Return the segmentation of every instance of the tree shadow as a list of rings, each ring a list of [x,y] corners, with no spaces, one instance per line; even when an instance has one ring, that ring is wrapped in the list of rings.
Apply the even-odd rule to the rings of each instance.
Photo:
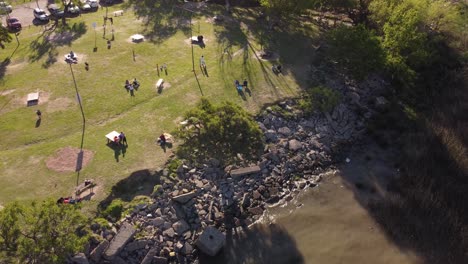
[[[140,195],[149,196],[151,195],[154,186],[161,183],[161,173],[156,171],[151,171],[146,169],[133,172],[127,178],[123,179],[118,182],[112,187],[111,192],[108,196],[99,203],[98,207],[99,211],[104,209],[115,199],[121,199],[122,201],[129,202],[133,200],[133,198]]]
[[[4,77],[6,73],[7,67],[11,62],[11,59],[9,58],[7,58],[3,60],[0,64],[0,80],[3,80],[3,76]]]
[[[87,27],[84,22],[74,23],[70,26],[69,24],[63,24],[59,26],[57,21],[56,23],[43,31],[41,35],[31,42],[30,47],[31,55],[30,53],[29,60],[32,62],[36,62],[40,60],[45,56],[48,57],[42,65],[43,68],[47,68],[57,62],[58,51],[56,49],[57,47],[64,46],[70,46],[72,42],[80,37],[86,33]]]
[[[282,227],[276,224],[257,224],[247,229],[247,228],[237,234],[228,233],[226,239],[226,245],[220,253],[214,257],[210,257],[202,253],[200,255],[200,264],[224,263],[227,264],[250,263],[258,263],[281,264],[292,263],[299,264],[304,263],[304,258],[297,248],[294,238]]]
[[[175,5],[173,1],[163,0],[165,1],[144,1],[130,0],[124,3],[124,7],[133,7],[133,10],[137,18],[143,20],[144,31],[143,33],[151,42],[160,43],[175,34],[180,29],[186,36],[190,36],[191,29],[190,27],[191,13],[179,8]]]

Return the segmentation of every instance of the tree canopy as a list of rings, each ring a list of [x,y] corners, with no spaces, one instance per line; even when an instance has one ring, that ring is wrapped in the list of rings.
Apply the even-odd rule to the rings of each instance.
[[[66,258],[82,250],[87,240],[87,236],[80,236],[79,231],[86,224],[85,218],[74,205],[58,205],[52,200],[47,200],[43,202],[33,202],[24,206],[17,203],[12,203],[6,206],[0,213],[0,262],[15,262],[19,260],[23,263],[64,263]]]
[[[12,38],[9,33],[7,28],[0,24],[0,46],[3,50],[5,42],[6,43],[8,43],[12,41]]]
[[[384,53],[379,40],[373,31],[369,30],[363,25],[359,25],[354,27],[350,27],[342,25],[328,32],[327,39],[330,46],[329,51],[329,56],[355,78],[360,80],[365,78],[368,73],[383,69],[384,63]]]
[[[258,125],[249,113],[240,107],[230,102],[224,102],[219,105],[213,105],[206,99],[202,99],[200,103],[193,109],[187,112],[184,116],[186,121],[179,129],[179,136],[185,141],[179,148],[179,153],[183,156],[194,159],[206,158],[210,158],[214,157],[225,161],[233,159],[237,154],[241,154],[246,158],[254,158],[263,145],[263,138],[262,133]]]

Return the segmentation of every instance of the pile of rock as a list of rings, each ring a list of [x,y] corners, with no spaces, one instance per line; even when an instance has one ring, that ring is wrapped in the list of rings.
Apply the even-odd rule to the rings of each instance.
[[[372,107],[364,104],[361,98],[368,98],[369,94],[345,93],[347,98],[330,113],[318,113],[306,117],[297,108],[297,101],[291,100],[279,103],[277,107],[270,107],[262,114],[257,117],[258,123],[265,135],[267,145],[261,158],[256,164],[246,164],[240,159],[239,165],[231,165],[223,168],[218,160],[213,159],[206,163],[196,165],[185,162],[176,170],[179,182],[166,181],[162,185],[162,191],[153,197],[151,203],[138,205],[132,213],[119,221],[116,225],[118,232],[95,228],[95,233],[103,237],[102,242],[94,241],[91,252],[86,252],[91,263],[168,263],[174,260],[184,263],[197,263],[198,249],[209,255],[215,255],[224,245],[224,233],[229,232],[236,228],[245,228],[260,218],[267,206],[289,201],[302,189],[316,186],[321,179],[321,173],[330,170],[341,147],[356,141],[365,131],[365,122],[372,114]],[[159,172],[166,177],[169,173],[166,168]],[[83,254],[75,256],[77,260],[83,261]],[[384,99],[379,100],[380,105],[384,103]]]

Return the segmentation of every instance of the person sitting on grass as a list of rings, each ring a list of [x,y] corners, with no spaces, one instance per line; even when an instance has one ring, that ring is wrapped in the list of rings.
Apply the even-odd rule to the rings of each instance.
[[[165,133],[161,134],[158,140],[158,143],[162,146],[164,146],[166,143],[166,138],[164,134]]]

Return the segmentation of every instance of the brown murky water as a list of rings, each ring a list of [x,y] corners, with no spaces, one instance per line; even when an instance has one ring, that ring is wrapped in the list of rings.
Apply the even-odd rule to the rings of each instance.
[[[353,191],[349,189],[339,176],[333,176],[316,187],[301,194],[296,201],[282,208],[268,209],[264,222],[273,222],[284,228],[296,243],[297,249],[303,257],[304,263],[317,263],[336,264],[341,263],[378,264],[412,264],[421,263],[418,257],[411,252],[404,252],[389,241],[366,211],[355,198]],[[302,204],[300,208],[296,207]]]

